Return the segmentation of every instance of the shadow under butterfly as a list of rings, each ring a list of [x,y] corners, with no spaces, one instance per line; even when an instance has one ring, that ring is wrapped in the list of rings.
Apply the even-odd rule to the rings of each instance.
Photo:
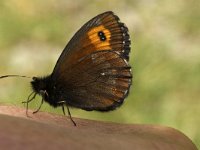
[[[71,120],[75,126],[76,124],[72,118],[69,110],[69,106],[83,109],[89,111],[95,110],[98,111],[109,111],[115,109],[121,105],[128,94],[132,80],[131,67],[128,63],[130,48],[130,38],[128,33],[128,29],[113,12],[109,11],[98,15],[83,25],[70,41],[64,49],[58,60],[52,73],[45,77],[33,77],[31,83],[33,91],[28,97],[27,101],[23,102],[27,104],[27,111],[28,109],[28,105],[38,94],[43,98],[39,107],[34,113],[39,111],[44,101],[55,107],[61,106],[64,114],[65,114],[64,106],[66,106]],[[0,77],[0,78],[11,77],[25,77],[27,76],[11,75],[6,75]]]

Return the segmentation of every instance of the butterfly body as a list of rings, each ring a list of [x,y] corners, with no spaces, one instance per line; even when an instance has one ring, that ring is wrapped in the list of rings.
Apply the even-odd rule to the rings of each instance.
[[[59,104],[57,100],[60,99],[59,94],[58,96],[59,92],[57,92],[57,89],[51,79],[51,76],[47,76],[45,77],[38,78],[40,77],[34,77],[32,82],[31,83],[32,88],[35,93],[41,96],[42,96],[43,100],[50,104],[51,106],[55,107],[59,106]]]
[[[52,73],[45,77],[33,77],[31,83],[33,91],[28,97],[27,101],[25,101],[27,110],[28,110],[28,103],[35,99],[36,95],[40,95],[42,99],[40,106],[34,113],[39,111],[44,101],[54,107],[61,106],[64,114],[65,114],[64,106],[66,106],[68,111],[69,116],[74,125],[76,125],[71,116],[68,106],[78,108],[89,111],[95,110],[98,111],[110,111],[115,109],[123,104],[124,100],[128,95],[132,80],[131,67],[128,63],[129,59],[130,45],[130,38],[128,33],[128,29],[125,24],[120,22],[119,18],[113,12],[109,11],[98,15],[82,26],[65,47],[56,64]],[[15,75],[5,75],[0,77],[0,79],[8,77],[19,77],[32,78],[27,76]],[[28,111],[26,111],[26,112],[28,116]]]
[[[108,111],[113,110],[122,104],[125,98],[128,94],[132,79],[131,68],[128,63],[130,48],[130,38],[128,33],[128,29],[124,24],[120,22],[118,17],[113,12],[109,11],[101,14],[88,21],[74,36],[67,45],[60,56],[51,75],[43,78],[35,77],[31,83],[34,92],[42,96],[43,100],[50,104],[51,106],[56,107],[64,105],[70,106],[87,110]]]

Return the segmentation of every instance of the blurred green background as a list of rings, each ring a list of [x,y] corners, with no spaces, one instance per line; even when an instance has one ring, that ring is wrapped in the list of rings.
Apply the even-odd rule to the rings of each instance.
[[[113,10],[128,27],[130,32],[132,43],[131,59],[130,62],[133,68],[133,83],[130,93],[123,106],[115,111],[107,113],[89,112],[76,109],[71,109],[72,116],[76,117],[125,123],[153,124],[169,126],[180,130],[193,140],[196,145],[200,148],[200,130],[198,129],[200,125],[200,59],[200,2],[197,0],[179,0],[175,1],[171,0],[125,0],[121,1],[113,0],[98,0],[94,1],[90,0],[47,0],[8,0],[0,0],[0,75],[11,74],[18,74],[30,76],[42,76],[50,74],[60,54],[67,43],[76,31],[87,21],[98,14],[108,10]],[[21,101],[25,100],[31,91],[29,79],[9,78],[0,81],[0,103],[19,106],[23,107]],[[42,106],[42,110],[62,114],[61,108],[54,109],[46,104]],[[40,102],[39,96],[31,105],[31,109],[37,109]]]

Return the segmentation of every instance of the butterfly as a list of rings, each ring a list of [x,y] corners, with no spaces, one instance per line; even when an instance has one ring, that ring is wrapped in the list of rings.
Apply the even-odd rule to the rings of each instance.
[[[58,60],[51,74],[44,77],[33,77],[31,83],[33,91],[28,97],[26,102],[28,111],[28,103],[35,99],[36,95],[40,95],[42,98],[40,106],[34,113],[38,112],[45,101],[54,107],[62,107],[63,113],[65,114],[64,107],[67,107],[68,113],[72,122],[76,125],[71,116],[69,109],[69,107],[73,107],[82,109],[88,111],[96,110],[97,111],[111,111],[122,105],[129,92],[132,80],[131,67],[128,63],[129,59],[130,45],[130,37],[128,33],[128,29],[125,24],[120,22],[119,17],[111,11],[107,11],[93,18],[81,27],[65,47]],[[10,76],[1,76],[1,78]],[[13,76],[17,75],[9,75]]]

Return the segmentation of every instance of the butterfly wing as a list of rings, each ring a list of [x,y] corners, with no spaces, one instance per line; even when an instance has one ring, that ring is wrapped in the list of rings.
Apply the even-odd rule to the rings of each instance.
[[[57,63],[51,76],[60,92],[62,93],[62,100],[65,100],[68,105],[80,108],[87,110],[98,110],[102,111],[111,110],[121,105],[129,90],[131,82],[132,75],[131,74],[131,67],[127,64],[128,59],[128,55],[130,51],[130,43],[128,31],[127,27],[122,23],[120,22],[118,17],[111,12],[106,12],[95,17],[86,23],[74,36],[66,46],[57,62]]]

